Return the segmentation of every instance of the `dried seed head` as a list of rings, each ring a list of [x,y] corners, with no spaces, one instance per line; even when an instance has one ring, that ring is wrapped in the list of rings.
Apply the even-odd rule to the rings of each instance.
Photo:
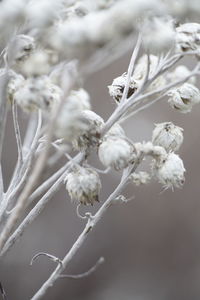
[[[26,35],[21,35],[18,35],[12,39],[8,45],[6,52],[6,58],[9,65],[10,66],[16,65],[25,60],[28,58],[35,48],[35,42],[33,37]]]
[[[155,145],[164,147],[167,152],[172,151],[177,151],[180,147],[183,141],[183,129],[177,126],[176,126],[171,122],[163,122],[165,123],[156,124],[156,126],[154,130],[153,129],[152,140],[153,144]]]
[[[80,89],[71,91],[70,96],[69,94],[68,101],[70,102],[74,102],[75,104],[76,105],[80,107],[80,110],[89,110],[91,109],[90,100],[90,96],[86,90],[82,88]]]
[[[62,95],[62,93],[61,89],[57,86],[53,85],[50,81],[47,76],[41,76],[43,77],[31,78],[30,78],[24,81],[23,85],[19,87],[14,95],[15,98],[18,105],[24,110],[30,112],[28,111],[33,111],[38,109],[39,108],[44,110],[44,113],[46,110],[50,110],[53,106],[59,102]]]
[[[193,85],[188,83],[185,83],[179,87],[174,89],[170,91],[169,91],[168,95],[171,97],[168,99],[169,105],[176,109],[183,113],[186,113],[191,111],[194,104],[199,103],[200,101],[200,92],[198,88]]]
[[[112,83],[112,85],[108,86],[110,96],[117,102],[115,103],[119,103],[122,97],[127,80],[127,73],[125,73],[120,76],[114,79]],[[136,91],[138,87],[136,82],[131,78],[130,84],[129,86],[128,95],[126,96],[130,97]]]
[[[86,149],[91,146],[95,147],[99,144],[100,134],[102,129],[104,125],[104,120],[98,115],[94,112],[90,110],[83,110],[81,113],[81,117],[87,128],[85,128],[78,137],[73,143],[74,147],[78,150],[81,150]]]
[[[150,182],[151,178],[151,176],[146,172],[137,172],[139,173],[134,173],[130,175],[130,180],[137,186],[147,184]]]
[[[103,165],[107,167],[113,167],[116,171],[126,168],[131,162],[132,164],[136,157],[135,149],[133,145],[133,144],[124,137],[116,136],[112,135],[114,136],[109,136],[105,137],[101,144],[100,144],[98,152],[99,158]]]
[[[177,51],[180,52],[192,51],[192,50],[196,51],[200,50],[200,24],[196,23],[186,23],[176,28],[176,43]]]
[[[172,152],[173,153],[169,153],[165,161],[164,159],[163,162],[158,168],[158,165],[154,161],[153,169],[157,178],[160,183],[164,185],[165,188],[171,188],[176,187],[180,188],[183,184],[185,180],[184,175],[185,170],[182,159],[176,154]]]
[[[72,200],[74,200],[78,202],[79,203],[86,205],[93,205],[98,199],[99,193],[101,188],[101,184],[99,176],[93,169],[89,168],[87,168],[79,167],[68,173],[65,180],[66,182],[66,188]]]

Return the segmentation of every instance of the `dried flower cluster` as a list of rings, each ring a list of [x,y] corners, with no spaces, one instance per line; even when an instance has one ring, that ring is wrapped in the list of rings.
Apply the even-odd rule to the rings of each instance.
[[[26,228],[39,214],[51,198],[64,183],[66,188],[66,194],[78,208],[82,205],[93,205],[100,201],[100,208],[93,217],[88,211],[83,218],[77,210],[77,216],[87,220],[85,229],[63,260],[55,259],[60,265],[34,296],[32,300],[41,299],[60,276],[86,238],[92,227],[96,225],[111,204],[118,202],[128,202],[123,193],[126,186],[131,183],[133,188],[147,184],[154,179],[165,189],[181,188],[185,180],[185,168],[182,160],[177,153],[183,142],[183,129],[170,121],[157,124],[147,142],[139,140],[133,141],[123,129],[123,121],[130,118],[134,123],[134,115],[167,96],[167,104],[176,112],[187,113],[192,112],[193,106],[200,102],[200,91],[197,85],[197,77],[200,73],[200,24],[196,22],[200,15],[200,7],[199,0],[167,0],[81,0],[37,0],[33,1],[19,0],[2,0],[0,4],[0,45],[1,49],[0,90],[0,157],[2,161],[2,149],[7,115],[12,114],[18,154],[15,170],[6,190],[4,182],[4,176],[0,174],[0,256],[3,256],[23,233]],[[131,49],[133,40],[135,45],[128,69],[125,65],[108,84],[108,98],[114,99],[116,106],[108,120],[93,111],[95,96],[91,97],[85,86],[85,81],[94,73],[115,61]],[[114,192],[104,201],[101,195],[101,180],[104,173],[112,174],[114,169],[121,178]],[[18,122],[18,107],[28,119],[25,136],[21,135],[21,128]],[[186,55],[193,58],[195,67],[190,70],[183,59]],[[95,162],[102,164],[102,169],[98,169],[89,162],[92,153],[95,157]],[[141,170],[146,156],[150,157],[149,169]],[[38,203],[31,205],[37,197]],[[102,104],[108,99],[102,99]]]

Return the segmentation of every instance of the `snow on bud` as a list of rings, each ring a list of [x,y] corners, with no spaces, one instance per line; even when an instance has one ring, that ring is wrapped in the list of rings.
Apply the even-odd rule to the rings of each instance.
[[[18,105],[24,110],[27,111],[33,111],[38,109],[39,108],[45,110],[43,111],[49,110],[56,104],[59,102],[62,95],[62,90],[57,86],[53,85],[50,81],[48,77],[44,76],[40,77],[34,78],[30,78],[26,80],[25,80],[23,85],[14,93],[14,96]]]
[[[176,126],[171,122],[163,122],[165,123],[155,124],[156,126],[154,130],[153,129],[152,139],[152,143],[155,145],[164,147],[167,152],[172,151],[177,151],[180,147],[183,141],[183,129],[180,127]]]
[[[87,128],[85,128],[74,142],[74,147],[78,150],[82,150],[87,148],[91,146],[97,146],[99,142],[100,136],[101,131],[104,125],[104,120],[98,115],[94,112],[90,110],[83,110],[81,113],[81,117],[83,121],[86,124]]]
[[[74,200],[81,204],[88,205],[92,205],[96,202],[94,201],[99,201],[99,194],[101,187],[101,182],[98,173],[93,170],[94,169],[89,168],[79,167],[75,167],[73,170],[68,173],[65,180],[66,184],[66,188],[72,200]]]
[[[107,167],[113,167],[116,171],[121,170],[125,168],[131,163],[133,163],[136,157],[135,149],[132,143],[125,138],[126,137],[115,136],[107,135],[109,136],[105,136],[101,144],[100,144],[98,152],[99,158],[103,165]]]
[[[164,185],[165,188],[171,188],[175,187],[180,188],[183,184],[185,180],[184,176],[185,170],[182,159],[176,154],[172,152],[173,153],[169,153],[167,157],[162,163],[159,167],[155,164],[153,165],[155,174],[158,179],[159,182]]]
[[[185,23],[176,28],[176,47],[178,52],[183,52],[195,50],[199,50],[200,48],[200,24],[196,23]]]
[[[168,94],[170,97],[168,100],[170,106],[178,110],[183,113],[186,113],[191,111],[194,104],[196,104],[200,102],[200,92],[198,88],[193,85],[189,83],[185,83],[177,88],[176,88],[169,91]]]
[[[175,39],[175,31],[173,27],[172,21],[161,19],[163,18],[154,18],[152,19],[148,19],[144,22],[143,27],[142,34],[144,46],[152,53],[158,53],[160,52],[169,50],[174,45]]]
[[[119,103],[122,97],[127,80],[127,73],[125,73],[120,76],[114,79],[112,83],[112,85],[108,86],[110,96],[117,102],[115,103]],[[130,97],[136,91],[138,87],[136,82],[131,78],[130,84],[129,86],[128,95],[126,96]]]
[[[28,58],[35,48],[35,42],[33,37],[26,35],[20,34],[22,35],[18,35],[11,40],[8,45],[6,51],[6,59],[10,67],[11,66],[16,65],[23,61],[24,61]]]
[[[130,179],[136,186],[148,184],[150,182],[151,178],[151,176],[146,172],[142,172],[142,171],[140,172],[131,174],[130,177]]]

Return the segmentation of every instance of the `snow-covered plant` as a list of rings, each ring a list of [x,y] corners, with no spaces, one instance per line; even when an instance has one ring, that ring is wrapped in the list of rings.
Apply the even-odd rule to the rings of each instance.
[[[0,89],[0,158],[2,162],[2,148],[6,138],[5,129],[8,115],[12,114],[18,154],[16,165],[7,188],[5,184],[4,173],[0,171],[0,255],[2,259],[28,227],[38,216],[58,190],[63,186],[72,200],[71,205],[77,209],[77,216],[86,221],[83,231],[63,259],[43,253],[59,265],[31,299],[36,300],[43,298],[51,286],[63,276],[63,272],[87,238],[93,227],[97,225],[111,205],[117,203],[126,203],[125,189],[129,184],[135,187],[146,185],[151,181],[159,182],[163,189],[181,188],[185,181],[185,168],[182,160],[177,152],[183,142],[183,129],[169,120],[156,124],[148,141],[132,140],[123,128],[123,122],[127,119],[132,120],[134,129],[134,115],[163,99],[178,114],[191,112],[194,105],[200,103],[200,94],[197,78],[200,73],[200,24],[194,22],[200,17],[200,6],[198,0],[165,1],[161,0],[56,0],[2,0],[0,4],[0,46],[1,50]],[[113,111],[107,120],[97,111],[93,111],[95,97],[90,97],[90,92],[85,86],[85,80],[98,71],[102,70],[123,55],[127,55],[133,49],[128,69],[125,65],[108,84],[108,95]],[[102,198],[101,189],[105,186],[101,183],[103,174],[110,174],[116,170],[121,178],[115,190],[106,200]],[[18,120],[18,111],[29,120],[26,125],[26,134],[22,133]],[[79,210],[80,205],[94,206],[96,213],[87,212],[81,217]],[[191,71],[185,64],[184,56],[193,57],[194,67]],[[90,163],[90,155],[95,155],[97,161],[102,165],[102,169],[98,169]],[[87,276],[96,269],[99,263],[86,273]],[[101,106],[108,100],[102,98]],[[40,253],[33,258],[32,262],[41,254]],[[0,285],[0,291],[6,296]],[[147,164],[142,164],[147,157]]]

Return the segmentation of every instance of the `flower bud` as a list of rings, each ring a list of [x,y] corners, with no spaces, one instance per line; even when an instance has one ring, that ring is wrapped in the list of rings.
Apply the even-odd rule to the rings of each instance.
[[[117,102],[115,103],[119,103],[122,97],[127,80],[127,73],[125,73],[120,76],[114,79],[112,83],[112,85],[108,86],[110,96]],[[131,78],[130,85],[129,83],[128,95],[126,96],[130,97],[136,91],[138,87],[135,81]]]
[[[98,152],[99,158],[103,165],[107,167],[113,167],[116,171],[121,170],[125,168],[131,163],[134,161],[136,156],[134,146],[129,141],[122,137],[114,136],[107,136],[107,138],[106,136],[101,144],[100,144]]]
[[[200,48],[200,24],[196,23],[185,23],[176,28],[176,39],[177,51],[186,52],[186,51],[199,50]]]
[[[52,84],[48,78],[48,77],[44,76],[42,77],[34,78],[30,78],[24,81],[24,84],[18,88],[14,96],[18,105],[21,106],[22,109],[26,111],[33,111],[38,109],[39,108],[44,110],[45,111],[50,109],[56,104],[59,102],[62,95],[62,91],[59,87]]]
[[[28,58],[35,48],[35,42],[33,37],[26,35],[20,34],[22,35],[18,35],[12,39],[8,45],[6,52],[6,58],[9,65],[10,66],[12,66],[21,62],[22,61],[26,60]]]
[[[180,65],[176,67],[172,72],[168,72],[166,73],[166,77],[167,81],[174,82],[181,80],[182,80],[188,76],[191,72],[187,67],[183,65]],[[187,81],[188,83],[195,84],[196,80],[195,76],[190,77]]]
[[[178,110],[183,113],[186,113],[191,111],[194,104],[199,103],[200,101],[200,92],[198,88],[193,85],[188,83],[184,83],[184,84],[177,88],[171,90],[168,94],[170,97],[168,100],[170,106]]]
[[[85,121],[86,126],[85,131],[84,129],[75,141],[74,140],[74,145],[77,150],[81,150],[86,149],[90,146],[94,146],[98,145],[101,131],[103,127],[104,123],[104,120],[98,115],[94,112],[90,110],[83,110],[81,113],[81,117],[83,121],[84,123]]]
[[[158,181],[162,184],[167,188],[171,188],[175,187],[180,188],[183,184],[185,180],[184,175],[185,170],[182,159],[176,154],[172,152],[173,153],[169,153],[167,157],[159,166],[154,162],[155,163],[153,167],[154,167],[155,174],[158,179]]]
[[[159,146],[164,147],[167,152],[172,151],[177,151],[180,147],[183,141],[183,129],[177,126],[176,126],[171,122],[163,122],[165,123],[156,124],[156,126],[154,130],[153,129],[152,139],[152,143],[155,145]]]
[[[8,99],[9,99],[11,103],[12,102],[14,95],[17,91],[19,89],[22,87],[25,81],[24,77],[21,75],[12,71],[13,72],[9,72],[11,73],[11,77],[8,83],[7,89],[7,93]]]
[[[143,25],[143,29],[142,32],[143,42],[146,48],[152,53],[158,53],[160,52],[169,50],[174,45],[175,39],[175,32],[171,21],[162,19],[163,18],[155,18],[151,19],[146,19]]]
[[[92,205],[96,202],[94,201],[99,201],[98,198],[101,187],[101,184],[100,179],[98,173],[93,170],[94,169],[88,168],[78,167],[68,173],[65,180],[66,182],[66,188],[72,200],[74,200],[78,202],[79,203],[86,205]]]

